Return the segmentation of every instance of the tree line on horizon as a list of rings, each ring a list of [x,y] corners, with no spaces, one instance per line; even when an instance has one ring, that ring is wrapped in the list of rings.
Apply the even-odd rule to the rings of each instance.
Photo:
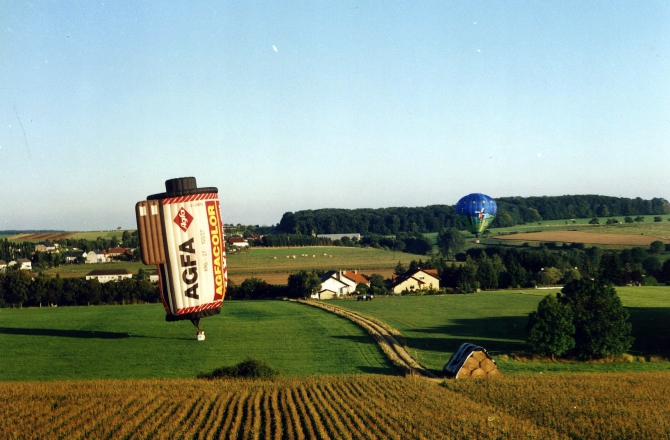
[[[363,234],[373,234],[390,235],[401,232],[416,233],[438,232],[445,228],[455,227],[462,230],[465,226],[452,205],[433,205],[424,207],[406,207],[346,209],[325,208],[284,213],[276,228],[278,233],[307,235],[357,232]],[[670,212],[670,203],[664,198],[654,198],[650,200],[594,195],[567,195],[563,196],[522,197],[502,197],[497,199],[498,213],[491,227],[509,227],[521,224],[549,220],[620,216],[662,215]]]

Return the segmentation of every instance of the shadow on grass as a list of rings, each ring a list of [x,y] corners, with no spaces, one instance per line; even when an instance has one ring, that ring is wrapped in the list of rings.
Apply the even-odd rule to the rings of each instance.
[[[527,350],[528,346],[524,342],[527,317],[523,316],[507,316],[503,317],[496,317],[461,319],[451,319],[450,323],[442,326],[416,329],[404,334],[405,339],[410,352],[414,349],[429,351],[454,353],[462,343],[469,342],[483,347],[488,351],[494,353],[499,352],[506,353]],[[425,337],[417,336],[423,333],[431,336]]]
[[[404,334],[410,353],[412,349],[451,353],[455,352],[462,343],[469,342],[483,347],[493,354],[523,351],[529,351],[530,347],[525,342],[525,328],[528,318],[524,316],[506,316],[502,317],[474,318],[470,319],[455,319],[442,326],[415,329]],[[646,355],[660,355],[665,357],[670,356],[670,308],[635,308],[627,307],[632,325],[632,335],[635,339],[630,352]],[[420,335],[425,333],[426,337]]]
[[[645,355],[655,355],[670,356],[670,308],[625,307],[630,315],[630,321],[632,325],[632,334],[635,339],[630,352],[638,352]]]
[[[151,336],[131,334],[124,332],[91,331],[75,330],[51,329],[29,328],[14,328],[0,327],[0,334],[31,336],[45,336],[71,338],[90,339],[113,339],[136,338],[169,339],[179,339],[190,340],[195,338],[169,338],[158,336]]]

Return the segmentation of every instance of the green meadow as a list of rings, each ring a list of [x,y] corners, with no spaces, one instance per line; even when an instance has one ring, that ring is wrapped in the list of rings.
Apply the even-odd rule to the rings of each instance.
[[[163,306],[158,304],[118,306],[0,309],[0,381],[96,379],[165,378],[193,378],[199,373],[240,362],[247,356],[267,361],[284,375],[310,375],[360,373],[396,374],[374,340],[356,325],[345,319],[318,309],[287,301],[225,301],[220,315],[201,320],[207,337],[206,341],[196,341],[195,328],[189,321],[165,323]]]
[[[629,353],[636,357],[634,362],[601,363],[569,362],[547,362],[531,361],[524,356],[519,360],[513,360],[513,354],[529,354],[530,349],[524,341],[527,315],[536,309],[540,300],[548,294],[555,294],[556,290],[546,290],[494,291],[468,295],[381,297],[373,301],[337,300],[334,304],[380,319],[399,330],[405,338],[411,354],[430,369],[440,370],[463,342],[470,342],[484,347],[493,355],[504,373],[572,372],[581,371],[603,372],[616,371],[670,371],[670,362],[647,362],[658,357],[670,358],[670,287],[629,287],[616,289],[630,314],[635,342]]]
[[[349,321],[319,309],[287,301],[225,301],[221,315],[201,320],[208,339],[202,343],[195,340],[195,329],[190,322],[166,323],[161,305],[147,305],[6,309],[0,309],[0,380],[48,380],[114,378],[188,378],[224,365],[232,365],[249,356],[267,361],[286,375],[310,375],[364,373],[397,374],[369,335]],[[524,340],[524,328],[528,315],[545,295],[556,291],[537,290],[485,292],[469,295],[382,297],[373,301],[333,300],[334,304],[383,320],[400,331],[405,338],[411,354],[426,366],[439,372],[455,350],[465,341],[486,347],[505,374],[522,374],[564,372],[626,372],[670,370],[670,362],[658,360],[670,357],[670,287],[637,287],[617,289],[631,316],[635,343],[630,352],[634,357],[631,362],[598,362],[539,361],[524,357],[514,361],[514,353],[529,354]]]

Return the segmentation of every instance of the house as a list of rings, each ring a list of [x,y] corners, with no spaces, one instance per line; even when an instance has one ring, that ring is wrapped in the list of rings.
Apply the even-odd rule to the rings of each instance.
[[[114,260],[121,256],[121,255],[128,254],[128,250],[125,248],[112,248],[108,250],[106,254],[108,261]]]
[[[80,257],[81,258],[86,259],[86,255],[84,251],[78,250],[74,250],[69,252],[68,253],[65,257],[65,261],[69,263],[76,263]]]
[[[5,272],[6,270],[7,264],[4,260],[0,260],[0,273]]]
[[[35,251],[38,252],[58,252],[58,244],[55,244],[48,241],[38,243],[35,247]]]
[[[312,299],[331,299],[335,297],[339,297],[348,295],[354,292],[359,282],[363,282],[369,286],[369,282],[361,275],[356,271],[329,271],[320,276],[321,286],[321,290],[316,294],[312,295]]]
[[[231,237],[228,241],[232,246],[239,247],[249,247],[249,244],[247,240],[241,237]]]
[[[86,259],[85,263],[88,264],[102,263],[107,262],[107,259],[105,255],[102,251],[98,250],[93,250],[86,253],[84,255]]]
[[[155,270],[149,273],[149,281],[153,283],[158,283],[159,281],[159,275],[157,270]]]
[[[262,234],[251,234],[249,237],[250,239],[255,240],[262,240],[262,239],[264,235]]]
[[[19,269],[22,270],[31,270],[32,268],[32,264],[30,260],[24,258],[20,258],[18,259],[10,262],[7,266],[13,267],[14,265],[19,264]]]
[[[415,269],[410,269],[403,274],[394,278],[391,287],[392,293],[401,293],[405,291],[414,291],[422,289],[439,289],[439,277],[436,269],[424,269],[419,268]]]
[[[116,282],[123,279],[132,279],[132,274],[125,269],[110,269],[108,270],[93,270],[86,275],[86,280],[97,279],[100,283],[104,283],[112,281]]]

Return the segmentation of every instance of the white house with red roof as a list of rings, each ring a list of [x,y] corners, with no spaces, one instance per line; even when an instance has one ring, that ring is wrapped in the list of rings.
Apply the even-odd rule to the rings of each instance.
[[[394,278],[390,289],[395,293],[401,293],[405,291],[410,291],[410,292],[422,289],[433,289],[438,290],[440,278],[436,269],[424,269],[419,268],[406,271],[405,273]]]
[[[356,271],[342,271],[344,270],[334,271],[331,270],[323,274],[320,278],[322,285],[321,291],[311,297],[315,299],[332,299],[332,298],[345,296],[351,294],[356,290],[356,286],[361,282],[369,286],[369,281]]]
[[[231,237],[228,241],[232,246],[239,247],[249,247],[249,244],[247,240],[241,237]]]

